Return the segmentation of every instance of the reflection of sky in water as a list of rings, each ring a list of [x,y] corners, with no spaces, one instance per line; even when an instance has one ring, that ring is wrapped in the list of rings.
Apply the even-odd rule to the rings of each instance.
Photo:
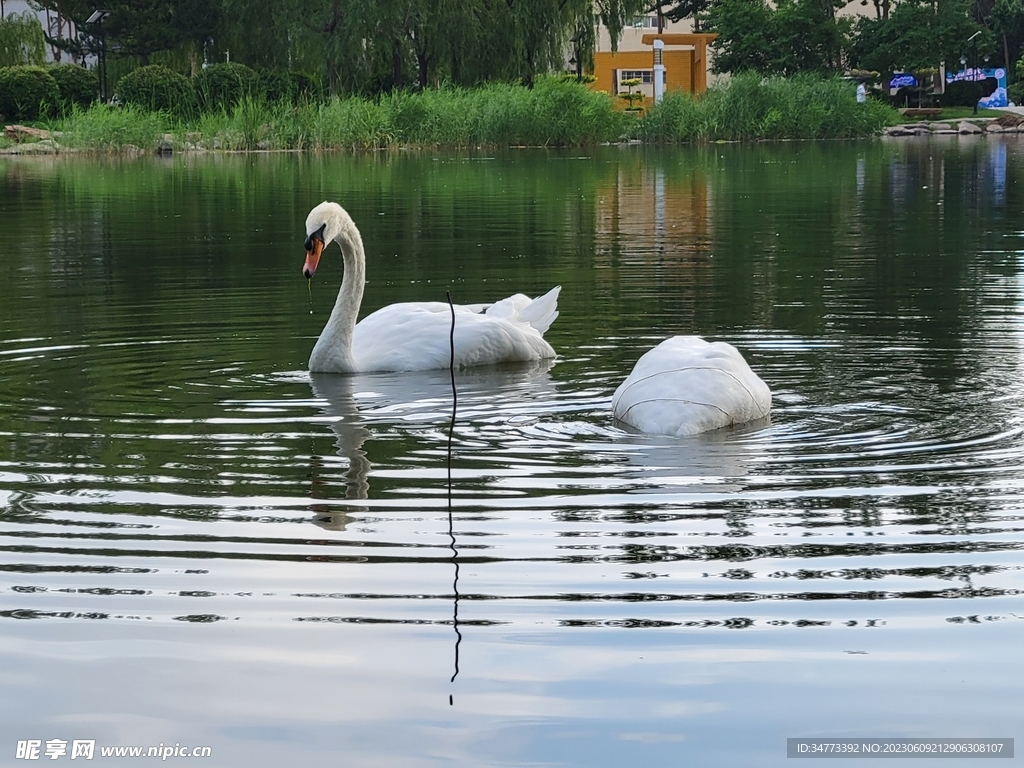
[[[57,216],[71,245],[54,256],[48,281],[12,270],[10,300],[0,312],[0,687],[0,756],[20,738],[95,738],[102,744],[212,744],[217,765],[355,764],[781,765],[787,736],[1014,736],[1019,656],[1022,445],[1019,151],[1015,143],[979,142],[743,146],[674,151],[607,149],[584,161],[552,151],[479,164],[418,158],[321,158],[331,189],[302,158],[263,158],[267,168],[223,157],[210,177],[206,165],[138,167],[99,197],[64,194],[92,183],[69,166],[33,165],[46,182],[34,188],[17,165],[1,167],[26,190],[0,236],[0,251],[21,258],[36,247],[40,221]],[[301,370],[341,273],[328,259],[310,298],[293,262],[309,184],[316,196],[350,200],[370,244],[368,307],[455,285],[460,302],[563,284],[562,314],[550,334],[561,355],[556,364],[460,372],[451,500],[459,566],[459,674],[454,683],[453,578],[445,480],[450,384],[447,373],[311,378]],[[632,434],[609,420],[610,393],[643,351],[671,333],[700,333],[736,343],[776,394],[771,421],[678,441]],[[212,215],[241,188],[276,189],[227,215]],[[104,201],[118,193],[136,196],[130,222]],[[185,197],[162,186],[170,168]],[[207,242],[212,221],[232,236]]]

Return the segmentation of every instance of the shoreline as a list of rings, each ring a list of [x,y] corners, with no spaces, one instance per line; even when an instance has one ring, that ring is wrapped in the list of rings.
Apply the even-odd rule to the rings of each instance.
[[[817,142],[839,142],[884,140],[897,138],[952,137],[1024,136],[1024,124],[1015,128],[1005,128],[991,124],[984,126],[973,124],[973,130],[959,127],[936,128],[934,123],[912,123],[886,127],[881,132],[869,136],[838,138],[784,138],[740,140],[736,139],[725,139],[667,142],[647,142],[633,139],[614,142],[566,145],[410,145],[364,148],[339,147],[291,148],[260,148],[248,149],[193,147],[158,148],[146,149],[132,145],[111,149],[67,147],[49,139],[15,144],[9,147],[0,147],[0,157],[45,157],[68,156],[93,157],[161,157],[215,155],[332,154],[336,153],[355,154],[437,151],[445,152],[523,150],[560,150],[634,146],[651,147],[701,147],[726,144],[769,144]]]

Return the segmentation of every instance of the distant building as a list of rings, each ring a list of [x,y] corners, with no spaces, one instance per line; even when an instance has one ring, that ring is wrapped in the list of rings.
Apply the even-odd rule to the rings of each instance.
[[[708,45],[716,38],[717,34],[695,33],[665,33],[658,35],[656,26],[652,29],[643,27],[633,28],[627,42],[626,36],[617,51],[599,50],[594,53],[594,81],[590,87],[616,95],[626,93],[631,89],[642,95],[646,104],[654,98],[654,41],[659,38],[664,44],[663,64],[665,68],[663,73],[665,92],[682,91],[695,94],[704,92],[708,84]],[[624,81],[638,81],[640,85],[628,86]],[[680,22],[675,28],[689,26]]]
[[[640,92],[648,99],[653,98],[653,38],[658,32],[658,16],[652,13],[636,17],[624,28],[616,49],[613,54],[609,29],[599,24],[595,55],[595,74],[600,90],[615,94],[626,92],[627,88],[620,85],[622,80],[641,78]],[[695,38],[684,43],[672,44],[668,42],[669,36],[695,35],[693,19],[688,18],[677,22],[664,19],[662,36],[665,41],[666,90],[680,89],[695,93],[703,92],[708,84],[720,77],[710,73],[710,67],[714,54],[707,46],[715,36],[708,36],[704,43]],[[835,12],[839,17],[877,16],[874,0],[852,0]]]

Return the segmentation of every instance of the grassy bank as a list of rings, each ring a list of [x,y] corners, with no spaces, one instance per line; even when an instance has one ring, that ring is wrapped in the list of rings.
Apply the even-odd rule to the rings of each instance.
[[[872,99],[858,104],[852,85],[841,80],[800,76],[792,78],[763,78],[759,75],[747,73],[735,76],[696,99],[684,94],[668,94],[637,126],[637,137],[651,142],[680,142],[730,140],[820,139],[848,138],[873,135],[886,126],[900,122],[900,115],[887,105]]]
[[[506,84],[493,84],[474,89],[448,88],[420,93],[398,93],[375,100],[352,97],[296,105],[246,97],[234,107],[183,120],[161,112],[93,105],[44,126],[61,132],[59,143],[64,147],[99,152],[118,152],[134,147],[150,151],[170,133],[174,149],[249,150],[324,150],[328,149],[367,150],[402,147],[430,147],[583,146],[634,138],[649,142],[691,142],[729,140],[841,138],[873,135],[886,125],[898,122],[898,114],[878,102],[857,105],[852,87],[842,81],[805,78],[763,80],[758,76],[741,75],[697,98],[673,93],[640,119],[617,110],[611,97],[556,78],[542,79],[533,90]]]

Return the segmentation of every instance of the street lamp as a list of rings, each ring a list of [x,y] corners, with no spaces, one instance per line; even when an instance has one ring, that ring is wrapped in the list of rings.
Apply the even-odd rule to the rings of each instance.
[[[87,25],[96,25],[96,36],[99,41],[99,49],[97,53],[101,95],[101,99],[106,103],[107,97],[105,51],[105,41],[102,28],[102,24],[103,20],[110,16],[111,12],[107,10],[98,9],[93,11],[86,21]]]
[[[661,102],[664,96],[665,78],[665,68],[663,63],[664,45],[664,41],[659,38],[654,40],[653,45],[654,52],[653,75],[653,92],[654,100],[656,104]]]
[[[574,52],[571,58],[569,59],[568,64],[575,69],[577,82],[582,82],[582,67],[581,44],[583,37],[585,31],[581,28],[577,28],[576,32],[570,40],[573,45]]]
[[[975,97],[973,108],[973,114],[977,116],[978,102],[980,99],[980,85],[978,79],[978,48],[976,40],[981,33],[981,30],[979,30],[969,37],[967,43],[974,43],[974,66],[971,77],[976,84],[975,89]]]

